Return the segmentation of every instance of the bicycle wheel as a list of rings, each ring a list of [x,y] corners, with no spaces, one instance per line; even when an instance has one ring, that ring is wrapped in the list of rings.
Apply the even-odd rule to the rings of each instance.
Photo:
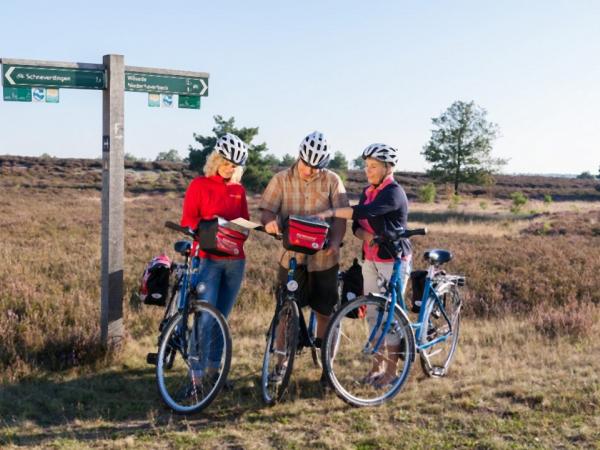
[[[298,343],[299,323],[299,313],[297,304],[293,301],[289,300],[284,302],[281,307],[277,307],[267,335],[265,351],[263,361],[261,380],[261,386],[263,401],[269,406],[282,399],[288,387]]]
[[[184,322],[184,316],[179,312],[171,318],[165,329],[159,348],[156,373],[158,390],[165,404],[178,414],[191,414],[196,413],[207,407],[217,396],[224,384],[230,368],[232,348],[230,332],[226,321],[216,308],[205,302],[195,302],[193,309]],[[194,365],[194,376],[192,376],[192,365]],[[174,354],[180,355],[174,359]]]
[[[377,352],[372,351],[382,332],[388,316],[389,304],[385,297],[369,295],[360,297],[348,303],[335,313],[329,325],[324,339],[323,362],[327,376],[337,395],[346,402],[354,406],[369,406],[381,404],[395,396],[407,380],[414,357],[414,339],[410,323],[398,306],[394,311],[391,324],[387,334]],[[390,382],[383,385],[377,383],[377,378],[373,372],[374,366],[395,375]]]
[[[439,302],[432,295],[428,300],[422,323],[428,327],[422,329],[418,345],[420,349],[420,361],[423,372],[430,377],[438,378],[446,375],[456,350],[458,341],[460,325],[460,314],[462,303],[456,285],[451,283],[443,283],[436,291],[439,297]]]

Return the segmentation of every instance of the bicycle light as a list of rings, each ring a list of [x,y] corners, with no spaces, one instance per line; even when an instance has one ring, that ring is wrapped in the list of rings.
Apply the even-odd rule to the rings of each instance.
[[[294,292],[298,289],[298,285],[297,281],[293,280],[291,280],[286,284],[288,291],[293,292]]]

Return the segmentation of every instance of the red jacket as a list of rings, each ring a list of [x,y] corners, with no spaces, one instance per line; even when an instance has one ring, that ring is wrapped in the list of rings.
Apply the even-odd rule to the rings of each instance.
[[[248,207],[245,190],[241,184],[233,183],[227,183],[219,174],[208,177],[200,176],[195,178],[189,185],[184,198],[182,217],[180,222],[181,226],[186,226],[196,230],[199,221],[211,219],[218,216],[228,220],[232,220],[241,217],[245,219],[249,219]],[[200,251],[200,257],[214,259],[241,259],[245,257],[243,252],[237,256],[216,256]]]

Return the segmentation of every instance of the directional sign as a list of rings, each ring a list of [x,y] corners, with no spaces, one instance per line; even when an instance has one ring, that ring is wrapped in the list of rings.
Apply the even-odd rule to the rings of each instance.
[[[167,94],[178,94],[204,96],[208,96],[208,78],[201,78],[172,75],[168,75],[138,72],[125,71],[125,91],[143,92]]]
[[[3,64],[3,77],[2,75],[3,86],[14,87],[22,86],[88,89],[104,89],[105,85],[105,70],[70,68],[46,67],[19,65]]]
[[[9,101],[32,102],[32,92],[31,88],[15,87],[3,87],[3,101]]]

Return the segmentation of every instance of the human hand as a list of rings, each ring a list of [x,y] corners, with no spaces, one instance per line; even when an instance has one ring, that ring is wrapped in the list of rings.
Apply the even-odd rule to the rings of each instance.
[[[280,233],[279,228],[276,220],[272,220],[272,221],[265,224],[265,231],[270,234],[277,235],[281,234]]]
[[[324,251],[325,255],[330,256],[339,255],[340,249],[340,245],[338,244],[330,244]]]
[[[331,217],[334,217],[334,211],[333,209],[329,209],[316,214],[316,215],[319,219],[324,220]]]

